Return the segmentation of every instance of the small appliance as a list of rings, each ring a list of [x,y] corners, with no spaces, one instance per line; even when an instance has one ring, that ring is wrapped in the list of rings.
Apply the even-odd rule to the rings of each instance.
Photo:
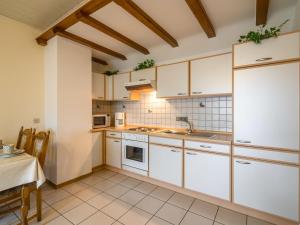
[[[97,115],[93,115],[93,128],[100,128],[107,127],[111,126],[111,122],[110,115],[108,114],[95,114]]]
[[[115,115],[115,126],[116,128],[120,128],[125,126],[125,113],[123,112],[116,112]]]

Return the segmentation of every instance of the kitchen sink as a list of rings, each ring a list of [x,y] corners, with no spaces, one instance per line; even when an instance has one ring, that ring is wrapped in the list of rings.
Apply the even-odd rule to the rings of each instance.
[[[184,135],[188,135],[188,133],[186,132],[180,131],[168,130],[165,130],[161,131],[161,133],[172,134]]]
[[[213,138],[217,135],[207,132],[195,132],[189,133],[182,131],[168,130],[159,131],[162,133],[171,134],[184,135],[196,137],[211,138]]]

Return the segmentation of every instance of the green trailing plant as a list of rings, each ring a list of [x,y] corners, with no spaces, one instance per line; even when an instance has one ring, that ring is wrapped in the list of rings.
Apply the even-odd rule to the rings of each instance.
[[[140,63],[138,63],[138,65],[133,69],[136,71],[144,69],[150,68],[154,66],[155,62],[153,59],[148,59]]]
[[[109,76],[117,74],[119,71],[120,70],[116,70],[108,71],[110,70],[106,71],[105,70],[104,74]]]
[[[272,37],[276,37],[278,36],[280,32],[282,27],[290,20],[288,18],[287,20],[283,22],[283,23],[276,27],[277,26],[268,28],[270,29],[265,28],[265,25],[260,26],[258,30],[256,31],[250,31],[245,35],[241,35],[239,41],[241,43],[251,41],[257,44],[261,43],[262,40],[267,39]]]

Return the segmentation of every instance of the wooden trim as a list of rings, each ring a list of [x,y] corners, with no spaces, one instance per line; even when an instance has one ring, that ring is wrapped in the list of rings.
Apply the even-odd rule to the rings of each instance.
[[[93,173],[103,169],[105,168],[105,165],[103,164],[92,168],[92,171]]]
[[[59,36],[66,38],[73,41],[89,47],[101,52],[102,52],[120,59],[122,60],[126,60],[127,59],[126,56],[107,48],[93,42],[76,35],[69,32],[58,29],[57,29],[53,32]]]
[[[120,138],[108,136],[106,136],[106,140],[108,137],[109,139],[122,140],[121,136]]]
[[[256,0],[256,25],[265,25],[267,22],[268,11],[269,5],[269,0]]]
[[[178,44],[176,40],[165,30],[157,23],[145,12],[136,4],[131,0],[114,0],[114,2],[120,6],[129,13],[142,23],[159,36],[164,40],[170,45],[173,47],[178,47]]]
[[[50,185],[56,189],[60,188],[72,183],[76,182],[89,176],[93,173],[91,172],[90,172],[86,174],[70,180],[64,182],[59,184],[56,184],[51,181],[47,179],[46,182]]]
[[[291,63],[295,62],[300,61],[300,58],[290,58],[292,59],[279,60],[271,62],[262,63],[256,64],[251,64],[240,66],[233,67],[234,70],[249,69],[249,68],[258,67],[262,67],[275,65],[282,64]]]
[[[275,151],[287,152],[291,153],[300,154],[299,149],[288,149],[275,147],[261,146],[255,145],[239,144],[234,143],[234,139],[233,141],[233,145],[238,147],[255,148],[259,148],[264,150]]]
[[[149,53],[149,51],[145,48],[137,43],[131,40],[125,36],[109,27],[97,20],[90,16],[81,13],[79,20],[84,23],[102,32],[119,41],[125,44],[142,53],[146,55],[150,54]]]
[[[91,0],[85,4],[81,7],[69,15],[67,16],[59,22],[44,32],[38,37],[36,39],[37,43],[44,46],[47,45],[47,41],[55,36],[55,33],[54,31],[57,27],[61,30],[65,30],[73,25],[79,21],[77,14],[81,12],[85,13],[85,14],[89,15],[95,12],[113,1],[111,0]]]
[[[182,147],[167,145],[154,143],[150,143],[149,141],[149,146],[152,145],[165,147],[179,149],[177,150],[182,150],[183,152],[183,145]]]
[[[238,158],[242,159],[249,160],[257,161],[266,163],[275,164],[281,165],[294,167],[299,168],[300,165],[299,164],[291,163],[283,161],[272,160],[255,157],[253,157],[238,155],[234,155],[233,153],[233,158]]]
[[[206,153],[216,155],[218,155],[230,157],[232,155],[229,153],[225,153],[214,151],[203,150],[199,149],[189,148],[184,148],[184,150],[192,151],[195,152]]]
[[[190,9],[194,15],[205,32],[207,34],[208,38],[215,37],[216,35],[214,28],[205,10],[203,4],[202,6],[201,0],[185,0]]]
[[[224,52],[226,53],[222,53],[211,55],[205,56],[194,58],[188,61],[195,61],[203,59],[215,57],[229,54],[233,54],[233,52]]]
[[[105,61],[101,59],[94,57],[92,57],[92,61],[96,63],[98,63],[102,65],[107,65],[109,64]]]

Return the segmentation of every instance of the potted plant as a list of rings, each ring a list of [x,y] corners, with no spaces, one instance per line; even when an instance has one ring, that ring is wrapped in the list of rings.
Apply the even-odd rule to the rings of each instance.
[[[108,76],[114,75],[118,73],[119,71],[120,70],[115,70],[109,71],[110,70],[104,72],[104,74]]]
[[[140,63],[138,63],[138,65],[133,69],[136,71],[145,69],[150,68],[154,66],[155,62],[153,59],[148,59]]]

